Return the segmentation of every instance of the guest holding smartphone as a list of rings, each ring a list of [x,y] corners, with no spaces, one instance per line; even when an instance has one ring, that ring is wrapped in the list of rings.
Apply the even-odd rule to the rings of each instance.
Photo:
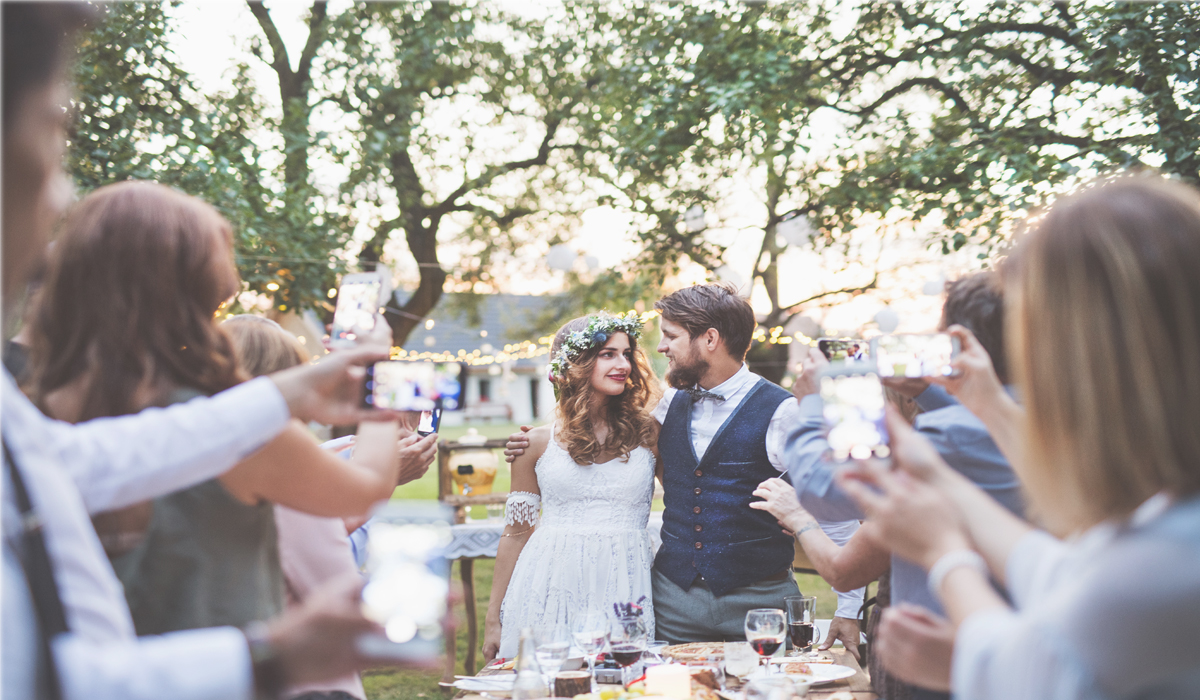
[[[1034,222],[1004,267],[1007,297],[1013,306],[1010,354],[1025,408],[1019,407],[1003,389],[974,335],[962,328],[951,329],[962,341],[957,377],[939,380],[986,424],[1021,476],[1041,531],[1006,510],[946,464],[931,445],[894,416],[890,419],[897,472],[871,463],[842,479],[842,486],[863,506],[881,543],[929,572],[929,584],[956,629],[951,684],[957,698],[1193,698],[1200,683],[1200,647],[1193,642],[1200,623],[1200,339],[1200,196],[1194,188],[1156,176],[1131,175],[1100,182],[1059,201]],[[992,588],[993,578],[1007,588],[1008,601]]]

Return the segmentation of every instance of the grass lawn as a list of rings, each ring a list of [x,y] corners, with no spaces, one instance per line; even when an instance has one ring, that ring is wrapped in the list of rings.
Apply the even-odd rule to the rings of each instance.
[[[376,669],[362,674],[368,700],[412,700],[422,698],[445,698],[448,694],[437,685],[442,672],[397,671],[390,669]],[[832,617],[836,607],[836,596],[829,585],[816,575],[796,574],[799,589],[806,595],[817,596],[817,616],[823,618]],[[478,618],[478,638],[482,644],[484,619],[490,598],[494,560],[476,560],[475,569]],[[404,499],[437,499],[437,473],[432,469],[419,480],[397,488],[393,497]],[[458,613],[460,624],[457,634],[457,674],[464,673],[463,665],[467,650],[467,632],[465,626],[465,615],[460,606]],[[491,438],[505,438],[519,428],[514,423],[475,426],[480,433]],[[501,454],[494,490],[498,492],[508,492],[510,483],[510,474]],[[464,427],[448,428],[441,432],[443,438],[456,439],[467,431]],[[461,580],[460,569],[457,561],[451,571],[455,581]],[[484,508],[477,507],[473,517],[485,517]],[[655,500],[654,510],[662,510],[661,500]],[[481,654],[477,651],[477,664],[483,660]]]

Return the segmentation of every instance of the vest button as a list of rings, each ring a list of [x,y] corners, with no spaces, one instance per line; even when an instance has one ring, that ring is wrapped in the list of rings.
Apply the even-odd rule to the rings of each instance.
[[[698,549],[702,549],[702,543],[700,542],[696,542],[695,545],[695,549],[700,550]]]
[[[702,530],[702,525],[698,524],[694,526],[694,530],[697,532],[701,532]]]
[[[693,512],[696,514],[702,513],[701,512],[701,508],[698,506],[697,506],[693,508]]]
[[[703,476],[703,472],[701,470],[697,469],[695,472],[695,476],[698,477],[699,477]]]
[[[694,491],[695,495],[700,495],[702,490],[700,489],[702,488],[695,488]]]

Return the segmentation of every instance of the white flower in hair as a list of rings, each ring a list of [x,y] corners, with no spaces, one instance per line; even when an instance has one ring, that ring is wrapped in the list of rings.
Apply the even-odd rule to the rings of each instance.
[[[557,354],[550,363],[550,381],[565,376],[569,363],[583,353],[605,343],[612,334],[620,332],[626,333],[632,339],[638,339],[642,330],[642,323],[635,311],[623,316],[603,314],[590,317],[585,329],[570,333],[562,344]]]

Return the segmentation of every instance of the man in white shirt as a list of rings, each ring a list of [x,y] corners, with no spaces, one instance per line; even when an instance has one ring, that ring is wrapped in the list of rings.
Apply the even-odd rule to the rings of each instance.
[[[3,480],[2,696],[3,700],[38,698],[181,698],[246,699],[278,690],[286,683],[336,676],[362,665],[354,640],[376,627],[362,617],[358,600],[359,581],[348,581],[313,598],[304,608],[259,630],[211,629],[137,639],[121,588],[91,526],[88,514],[147,499],[212,478],[272,439],[292,417],[343,424],[362,419],[395,417],[381,413],[369,416],[359,408],[363,364],[387,357],[383,351],[357,350],[235,387],[216,396],[131,416],[98,420],[74,426],[47,419],[18,390],[6,371],[0,389],[3,414],[4,465]],[[64,3],[4,3],[1,7],[3,26],[3,306],[7,318],[34,262],[45,249],[50,229],[68,200],[61,165],[68,94],[63,83],[63,42],[92,11],[85,5]]]

